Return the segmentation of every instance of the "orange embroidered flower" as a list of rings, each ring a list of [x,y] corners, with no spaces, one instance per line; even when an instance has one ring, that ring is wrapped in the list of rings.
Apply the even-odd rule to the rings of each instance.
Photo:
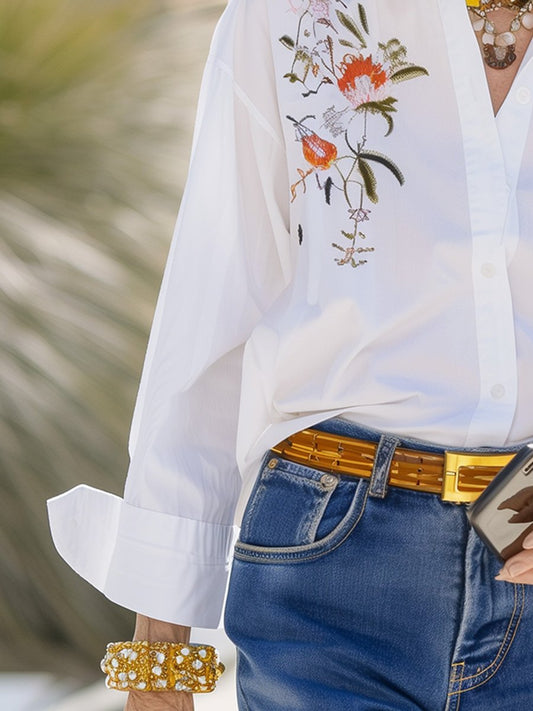
[[[302,149],[304,157],[313,167],[322,170],[328,169],[337,158],[337,149],[336,145],[319,137],[316,133],[299,121],[297,121],[291,117],[287,117],[293,121],[295,127],[298,140],[302,143]]]
[[[308,162],[315,167],[323,170],[328,169],[337,157],[337,147],[333,144],[321,138],[314,132],[309,132],[311,134],[303,136],[301,140],[302,144],[303,155]]]
[[[371,56],[365,57],[348,54],[344,56],[343,60],[340,65],[341,75],[336,82],[340,90],[350,103],[355,108],[365,103],[383,100],[388,95],[388,75],[380,63],[374,63]]]

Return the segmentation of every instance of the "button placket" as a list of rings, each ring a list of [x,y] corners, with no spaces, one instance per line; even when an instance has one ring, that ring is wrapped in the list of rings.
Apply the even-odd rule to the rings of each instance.
[[[494,263],[490,262],[486,262],[484,263],[483,263],[480,270],[482,275],[487,278],[491,278],[495,276],[496,272],[496,267]]]
[[[493,399],[498,400],[502,399],[505,395],[506,393],[506,389],[504,385],[500,383],[493,385],[490,391],[490,393]]]
[[[506,243],[509,209],[512,205],[523,145],[516,148],[517,138],[519,143],[525,115],[531,108],[520,104],[510,95],[495,119],[482,60],[477,43],[473,37],[465,5],[439,0],[448,45],[451,70],[456,91],[458,110],[462,128],[472,241],[472,282],[474,301],[480,394],[477,407],[473,410],[465,445],[506,437],[511,427],[516,403],[516,361],[514,321],[507,267]],[[500,397],[494,397],[491,392],[495,385],[502,385],[505,389]],[[509,120],[514,128],[510,131],[501,129]],[[513,135],[517,122],[520,126],[519,136]]]

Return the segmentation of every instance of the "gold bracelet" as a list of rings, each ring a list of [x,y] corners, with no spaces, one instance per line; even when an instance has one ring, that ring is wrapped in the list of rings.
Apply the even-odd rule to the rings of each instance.
[[[218,679],[224,671],[224,665],[220,663],[217,650],[213,646],[205,645],[158,642],[137,641],[108,643],[105,656],[101,662],[101,669],[106,675],[106,687],[113,689],[127,691],[167,691],[172,690],[196,693],[205,693],[213,691]]]

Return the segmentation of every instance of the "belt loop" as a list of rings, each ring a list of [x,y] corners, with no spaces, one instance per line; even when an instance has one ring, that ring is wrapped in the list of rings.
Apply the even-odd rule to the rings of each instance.
[[[391,463],[396,448],[400,442],[400,440],[388,434],[383,434],[380,438],[378,446],[375,454],[373,468],[369,488],[369,495],[378,498],[385,498],[388,487],[388,481]]]

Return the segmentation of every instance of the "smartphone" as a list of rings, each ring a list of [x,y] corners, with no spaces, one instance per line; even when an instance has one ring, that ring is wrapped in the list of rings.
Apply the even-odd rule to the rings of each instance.
[[[475,502],[470,505],[467,512],[470,522],[486,545],[503,561],[522,550],[522,542],[533,529],[533,444],[528,444],[520,449],[507,465],[500,471]]]

